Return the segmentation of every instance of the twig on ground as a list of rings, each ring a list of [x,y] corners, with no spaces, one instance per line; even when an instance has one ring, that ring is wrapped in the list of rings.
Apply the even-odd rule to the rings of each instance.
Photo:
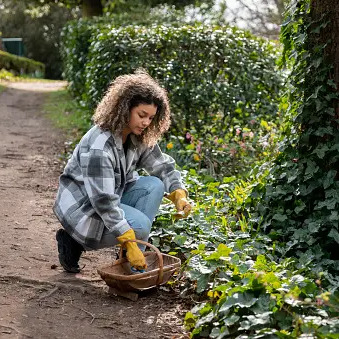
[[[51,296],[53,294],[58,291],[59,287],[57,287],[59,286],[55,287],[49,291],[49,292],[44,295],[40,296],[38,299],[38,301],[40,301],[46,298]]]
[[[16,328],[12,326],[4,325],[0,324],[0,327],[9,329],[14,331],[20,335],[21,336],[27,337],[29,338],[33,338],[33,337],[20,331]]]
[[[78,308],[92,317],[92,319],[90,323],[91,325],[93,322],[96,318],[93,314],[88,311],[84,310],[86,309],[80,308]]]
[[[39,258],[32,256],[28,257],[34,259],[35,259],[35,260],[43,262],[48,262],[49,260],[43,258]]]

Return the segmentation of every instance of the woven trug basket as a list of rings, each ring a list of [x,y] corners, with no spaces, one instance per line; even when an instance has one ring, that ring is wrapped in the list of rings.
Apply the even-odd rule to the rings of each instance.
[[[121,246],[119,259],[111,264],[103,266],[97,270],[102,279],[106,282],[107,285],[125,292],[134,292],[147,289],[166,283],[176,270],[180,267],[181,263],[180,259],[173,256],[161,253],[156,247],[146,242],[139,240],[126,240]],[[144,252],[145,259],[147,264],[146,272],[135,274],[131,273],[131,268],[130,264],[126,258],[122,258],[122,253],[125,243],[129,241],[143,244],[154,250],[154,252],[150,251]]]

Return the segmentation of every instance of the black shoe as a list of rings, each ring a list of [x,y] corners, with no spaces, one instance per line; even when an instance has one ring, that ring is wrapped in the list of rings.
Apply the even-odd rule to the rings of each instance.
[[[78,263],[81,255],[84,250],[84,248],[75,240],[63,229],[59,229],[56,234],[56,239],[58,243],[59,261],[63,268],[68,272],[72,273],[76,273],[80,272],[80,268]]]

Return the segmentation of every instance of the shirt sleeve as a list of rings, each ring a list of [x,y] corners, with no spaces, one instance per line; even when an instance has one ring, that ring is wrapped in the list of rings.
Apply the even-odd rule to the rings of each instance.
[[[169,193],[177,189],[183,189],[187,191],[185,187],[182,182],[181,176],[179,171],[175,169],[175,162],[173,158],[166,154],[161,152],[161,150],[157,143],[154,147],[147,148],[141,155],[138,164],[138,168],[142,168],[150,175],[156,176],[163,182],[165,187],[165,191]]]
[[[130,226],[125,218],[124,211],[119,207],[120,199],[119,195],[115,193],[115,188],[114,159],[106,152],[94,149],[80,155],[80,163],[83,175],[85,188],[93,208],[103,221],[106,228],[116,236],[119,236],[129,230]]]

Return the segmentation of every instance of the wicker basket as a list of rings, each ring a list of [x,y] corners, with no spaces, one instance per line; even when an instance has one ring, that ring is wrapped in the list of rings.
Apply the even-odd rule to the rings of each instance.
[[[131,273],[131,267],[127,259],[122,257],[122,253],[124,245],[127,241],[122,244],[121,246],[119,259],[111,264],[102,267],[97,270],[102,279],[105,281],[108,286],[126,292],[135,292],[147,289],[166,283],[176,270],[180,267],[181,263],[180,259],[170,255],[163,254],[154,246],[146,242],[139,240],[128,240],[146,245],[155,251],[150,251],[144,252],[145,259],[147,264],[146,272],[135,274]]]

